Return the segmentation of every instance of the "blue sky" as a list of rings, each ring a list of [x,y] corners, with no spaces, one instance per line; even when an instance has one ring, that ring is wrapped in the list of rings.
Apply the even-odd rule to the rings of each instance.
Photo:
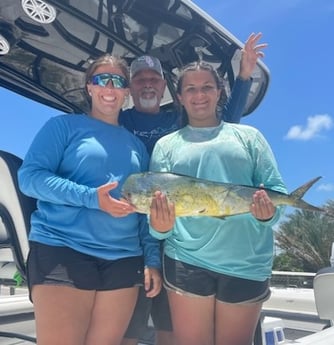
[[[259,0],[255,1],[235,0],[209,1],[205,0],[192,1],[204,10],[240,40],[244,42],[251,32],[263,32],[262,42],[270,44],[265,51],[264,61],[270,70],[271,78],[269,89],[263,101],[253,113],[241,121],[256,127],[265,135],[273,150],[279,165],[280,170],[289,191],[293,190],[314,177],[319,176],[324,177],[306,193],[304,199],[317,205],[321,205],[334,198],[334,83],[334,59],[331,53],[334,29],[334,2],[330,0],[283,0],[277,1]]]
[[[332,53],[332,47],[334,28],[334,2],[330,0],[283,0],[277,1],[259,0],[251,2],[243,0],[226,0],[218,1],[196,0],[195,3],[244,43],[251,32],[263,32],[263,42],[270,44],[265,51],[264,61],[271,73],[271,82],[267,93],[262,103],[251,115],[244,118],[241,122],[257,127],[264,134],[271,146],[278,162],[280,170],[289,191],[293,190],[314,177],[319,176],[323,177],[305,196],[305,200],[316,205],[323,205],[329,200],[334,200],[334,167],[333,160],[334,138],[334,59]],[[59,111],[38,104],[0,88],[1,109],[0,149],[11,152],[21,157],[25,154],[33,137],[49,116],[57,115]]]

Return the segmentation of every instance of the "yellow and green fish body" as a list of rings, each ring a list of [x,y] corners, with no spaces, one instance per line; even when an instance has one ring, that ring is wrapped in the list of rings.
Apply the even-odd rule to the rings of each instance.
[[[166,195],[169,201],[174,203],[177,217],[186,216],[202,216],[223,217],[250,212],[250,206],[252,202],[252,197],[255,191],[259,189],[255,187],[225,183],[214,182],[202,179],[172,173],[156,172],[144,172],[130,175],[123,185],[122,192],[122,196],[129,202],[134,205],[139,213],[149,214],[153,195],[155,191],[160,191]],[[304,185],[300,187],[290,194],[286,194],[268,189],[264,188],[270,198],[275,206],[286,205],[311,211],[318,211],[323,212],[322,209],[309,204],[302,200],[303,194],[321,177],[317,177]]]

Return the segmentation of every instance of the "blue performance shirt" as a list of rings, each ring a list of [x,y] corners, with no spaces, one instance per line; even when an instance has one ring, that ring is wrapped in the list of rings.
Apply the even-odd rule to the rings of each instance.
[[[142,142],[123,127],[111,125],[87,115],[62,115],[51,118],[37,134],[28,151],[18,174],[20,188],[24,194],[38,199],[38,209],[32,214],[31,223],[30,240],[57,246],[66,246],[83,253],[97,257],[111,260],[134,256],[139,256],[143,254],[142,242],[144,242],[148,254],[145,258],[145,264],[155,268],[160,268],[159,242],[149,234],[146,216],[135,213],[122,218],[115,218],[109,214],[99,209],[97,191],[98,187],[110,182],[118,181],[118,187],[110,192],[113,197],[119,199],[121,188],[126,178],[131,174],[147,170],[149,157]]]
[[[226,123],[222,122],[218,127],[198,128],[187,126],[160,139],[157,143],[151,156],[150,171],[173,172],[213,181],[252,186],[259,186],[263,183],[266,188],[286,193],[287,191],[277,167],[272,151],[262,134],[256,129],[246,125]],[[211,217],[178,217],[173,229],[166,233],[160,233],[151,228],[151,232],[157,239],[165,239],[164,248],[166,256],[220,273],[251,280],[263,281],[271,276],[273,253],[273,232],[272,227],[278,220],[283,208],[277,208],[275,215],[270,221],[263,222],[256,220],[250,213],[227,217],[223,220]]]
[[[139,112],[134,108],[132,108],[122,112],[120,116],[120,123],[127,129],[142,141],[147,149],[150,156],[154,146],[158,139],[170,133],[175,131],[180,128],[180,117],[177,112],[169,111],[162,111],[158,113],[152,114]]]
[[[222,118],[225,122],[234,123],[240,123],[241,118],[243,115],[247,102],[252,82],[251,78],[246,80],[240,79],[238,76],[235,80],[231,93],[223,107],[222,112]]]

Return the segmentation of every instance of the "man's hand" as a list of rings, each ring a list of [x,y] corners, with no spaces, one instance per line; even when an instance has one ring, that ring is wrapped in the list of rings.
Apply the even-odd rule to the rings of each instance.
[[[266,43],[258,44],[258,41],[262,38],[262,33],[252,33],[247,40],[244,47],[241,51],[241,56],[240,67],[239,78],[246,80],[250,78],[255,68],[258,58],[263,58],[264,54],[262,50],[269,45]]]
[[[150,298],[157,296],[160,293],[162,285],[162,280],[161,275],[159,270],[155,268],[145,267],[144,274],[144,287],[146,292],[146,296]]]

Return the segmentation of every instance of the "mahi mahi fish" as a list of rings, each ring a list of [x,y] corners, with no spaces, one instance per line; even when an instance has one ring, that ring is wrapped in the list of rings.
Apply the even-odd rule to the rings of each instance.
[[[246,213],[250,212],[250,206],[254,192],[259,188],[249,186],[215,182],[183,175],[165,172],[145,172],[130,175],[125,182],[122,188],[122,194],[123,198],[136,207],[136,211],[140,213],[149,214],[151,202],[155,191],[160,191],[166,195],[169,201],[174,203],[177,217],[186,216],[209,216],[222,218],[233,215]],[[318,181],[321,177],[317,177],[304,184],[291,193],[287,194],[265,188],[261,188],[265,190],[275,206],[284,205],[311,211],[325,212],[324,210],[305,202],[302,198],[311,186]]]

